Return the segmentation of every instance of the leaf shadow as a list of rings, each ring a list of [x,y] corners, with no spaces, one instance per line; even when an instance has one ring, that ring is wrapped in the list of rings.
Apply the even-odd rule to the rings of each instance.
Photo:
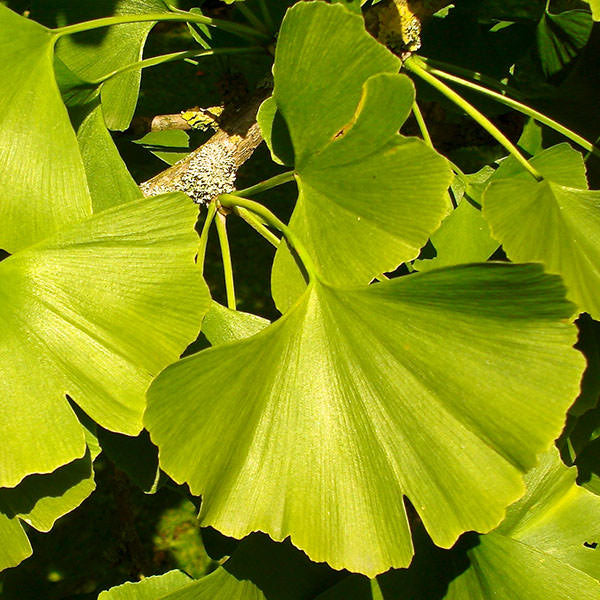
[[[113,16],[119,0],[96,0],[92,2],[81,2],[77,0],[35,0],[27,4],[30,11],[30,17],[48,27],[57,27],[109,16]],[[100,45],[108,33],[108,27],[95,30],[72,36],[73,42],[79,45],[86,46]],[[25,3],[19,2],[9,3],[9,7],[13,4],[19,7]]]
[[[228,561],[222,567],[237,579],[252,581],[261,591],[267,600],[310,600],[350,574],[346,571],[336,571],[324,563],[313,563],[303,552],[292,545],[288,538],[282,542],[276,542],[264,533],[252,533],[241,541]]]

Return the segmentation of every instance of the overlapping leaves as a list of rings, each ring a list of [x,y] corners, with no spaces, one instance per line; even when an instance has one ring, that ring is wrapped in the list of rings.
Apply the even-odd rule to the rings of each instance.
[[[518,171],[512,161],[500,170],[485,192],[483,198],[483,213],[490,226],[493,235],[503,246],[510,259],[514,261],[541,261],[549,272],[557,273],[562,276],[569,290],[569,296],[578,306],[581,311],[586,311],[597,319],[600,314],[600,192],[586,190],[585,166],[581,156],[564,143],[545,151],[532,159],[532,163],[544,176],[543,182],[537,182],[527,175]]]
[[[445,192],[450,182],[450,172],[445,160],[416,139],[403,138],[396,133],[410,112],[414,98],[414,90],[409,78],[397,75],[400,61],[365,32],[361,17],[338,5],[329,6],[318,2],[297,5],[288,11],[281,28],[274,66],[274,94],[262,107],[259,119],[263,132],[275,156],[293,167],[296,173],[300,194],[290,225],[312,253],[325,277],[333,283],[367,283],[378,273],[394,270],[400,263],[415,258],[431,232],[437,228],[445,212]],[[282,246],[276,256],[273,275],[273,293],[279,309],[286,310],[300,294],[305,285],[300,271],[287,247]]]
[[[600,590],[597,550],[593,546],[600,532],[598,525],[600,499],[575,484],[576,470],[564,467],[554,449],[542,456],[539,465],[526,475],[527,493],[519,502],[508,508],[506,522],[489,534],[464,540],[448,553],[427,546],[408,571],[393,571],[369,582],[356,577],[350,577],[319,596],[317,600],[394,600],[399,597],[408,597],[415,600],[477,600],[526,598],[530,600],[562,600],[566,598],[580,598],[588,600],[598,597]]]
[[[12,487],[31,473],[47,473],[85,454],[84,431],[64,396],[68,394],[89,416],[108,429],[129,434],[140,432],[145,390],[154,374],[177,358],[196,333],[203,313],[208,307],[206,292],[194,262],[197,238],[193,229],[196,217],[195,206],[180,194],[133,202],[101,213],[12,256],[0,263],[0,387],[3,400],[1,407],[0,486]]]
[[[281,541],[288,536],[314,560],[372,575],[411,563],[412,547],[402,496],[412,501],[436,544],[449,548],[465,530],[490,531],[501,521],[505,507],[523,493],[520,473],[534,465],[536,453],[548,446],[561,430],[565,411],[577,395],[583,360],[572,349],[575,328],[565,323],[573,308],[565,302],[558,278],[544,275],[539,266],[485,265],[446,269],[363,288],[341,290],[314,283],[284,317],[252,338],[206,350],[166,369],[150,387],[145,423],[160,451],[161,467],[177,481],[188,482],[193,493],[203,496],[201,522],[236,538],[258,529]]]
[[[45,532],[50,530],[57,519],[77,507],[95,489],[90,453],[86,452],[84,457],[60,468],[51,474],[39,475],[32,475],[26,478],[15,488],[0,488],[0,537],[2,541],[0,552],[0,570],[15,566],[31,554],[31,547],[22,526],[19,521],[24,521],[36,529]]]
[[[146,39],[155,22],[142,22],[115,25],[100,32],[95,31],[62,38],[57,45],[57,54],[62,61],[82,78],[92,80],[112,72],[119,68],[136,62],[141,59]],[[152,13],[157,14],[169,12],[163,0],[105,0],[90,2],[81,2],[70,0],[44,0],[40,10],[54,13],[61,8],[69,17],[69,22],[78,22],[111,15],[126,15]],[[102,101],[104,118],[110,129],[123,130],[127,128],[133,115],[137,101],[142,70],[134,70],[120,74],[103,84],[102,89]]]

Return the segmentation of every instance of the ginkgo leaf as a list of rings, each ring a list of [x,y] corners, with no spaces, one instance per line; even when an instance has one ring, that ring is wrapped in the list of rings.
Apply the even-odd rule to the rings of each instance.
[[[414,262],[415,269],[422,272],[428,270],[459,264],[465,264],[471,262],[485,262],[498,247],[498,242],[491,237],[488,225],[478,209],[465,197],[465,193],[472,196],[480,186],[485,186],[493,170],[488,167],[476,173],[465,176],[465,185],[461,183],[460,188],[460,196],[455,193],[459,205],[446,216],[438,230],[431,236],[430,240],[437,254],[431,259],[420,259]],[[459,186],[453,185],[453,191]]]
[[[531,164],[545,177],[561,185],[581,189],[588,189],[585,163],[583,161],[581,153],[576,151],[568,143],[561,143],[543,150],[530,159]],[[527,173],[514,157],[510,156],[501,162],[498,168],[489,180],[491,182],[502,179],[515,178],[526,181],[532,181],[531,175]]]
[[[36,245],[15,254],[0,263],[0,433],[0,487],[13,487],[31,473],[47,473],[85,454],[84,431],[67,400],[66,393],[93,419],[107,429],[133,435],[140,433],[145,390],[155,374],[178,357],[189,342],[196,338],[203,313],[208,309],[208,295],[194,261],[197,242],[194,226],[197,216],[195,206],[181,193],[136,201],[97,214]]]
[[[0,223],[0,248],[14,252],[46,237],[66,225],[79,221],[92,213],[92,208],[85,173],[76,138],[54,77],[53,64],[53,49],[55,37],[50,30],[0,5],[0,133]]]
[[[582,50],[588,42],[593,26],[593,21],[588,11],[577,9],[556,13],[546,10],[538,24],[536,34],[540,65],[545,76],[550,77],[557,74],[569,64]]]
[[[133,143],[138,144],[169,165],[172,165],[185,157],[191,152],[189,135],[184,130],[167,130],[160,131],[152,131],[148,133],[142,138],[137,140],[133,140]]]
[[[204,578],[195,581],[178,571],[172,571],[164,575],[147,578],[139,582],[126,583],[122,585],[101,593],[98,600],[267,600],[261,592],[251,581],[241,581],[237,579],[222,568],[218,568]]]
[[[93,212],[100,212],[108,208],[142,197],[142,193],[124,164],[105,124],[101,105],[97,103],[80,125],[77,131],[77,137],[91,195],[93,208]]]
[[[585,169],[581,155],[571,150],[569,162],[565,151],[559,155],[556,150],[552,162],[553,167],[531,160],[546,178],[540,182],[522,176],[494,179],[483,194],[483,215],[489,224],[493,237],[500,242],[509,258],[516,262],[538,261],[543,263],[547,271],[561,275],[567,285],[569,298],[575,302],[581,311],[589,312],[594,318],[600,317],[600,192],[582,189],[581,184],[585,184]],[[577,155],[578,171],[573,168],[573,155]],[[583,173],[583,177],[577,175],[577,171]]]
[[[391,571],[370,582],[355,576],[349,577],[319,596],[317,600],[395,600],[401,596],[415,600],[491,600],[593,600],[600,595],[600,563],[596,546],[600,533],[600,498],[576,485],[576,469],[564,467],[554,447],[541,457],[540,464],[526,475],[527,493],[521,500],[507,509],[507,519],[493,532],[480,536],[467,536],[450,552],[428,547],[407,570]]]
[[[567,322],[574,307],[564,299],[564,290],[557,276],[545,275],[539,265],[487,264],[442,269],[365,287],[340,290],[314,282],[285,316],[251,338],[208,349],[168,367],[150,386],[144,422],[158,448],[161,467],[178,482],[187,482],[195,495],[203,495],[201,522],[237,539],[257,529],[278,540],[288,537],[313,560],[371,575],[411,563],[412,547],[402,496],[411,500],[436,544],[449,548],[465,530],[490,531],[502,520],[506,506],[523,494],[522,473],[534,465],[537,453],[548,447],[561,431],[567,409],[577,395],[584,361],[571,347],[576,339],[575,327]]]
[[[52,528],[56,520],[79,506],[95,489],[91,455],[88,451],[84,457],[60,468],[50,474],[40,475],[32,475],[26,478],[15,488],[0,488],[0,530],[3,523],[9,523],[7,530],[2,532],[1,537],[5,556],[0,556],[0,570],[17,565],[32,552],[25,552],[29,546],[26,535],[19,521],[24,521],[39,531],[46,532]]]
[[[451,172],[446,161],[418,139],[401,137],[397,132],[409,114],[414,100],[414,87],[408,77],[397,74],[398,60],[365,31],[362,18],[340,6],[318,3],[300,3],[288,11],[281,28],[275,57],[273,98],[263,109],[272,116],[272,127],[266,126],[263,112],[262,129],[276,154],[276,125],[282,119],[293,151],[279,156],[284,162],[292,157],[300,194],[290,224],[314,257],[325,278],[336,284],[368,283],[377,274],[394,270],[400,263],[416,258],[420,250],[445,215],[446,201],[445,193],[451,181]],[[278,308],[284,312],[305,288],[301,272],[287,246],[282,244],[277,253],[273,269],[272,290]],[[278,131],[279,138],[286,139],[286,134]]]
[[[57,55],[71,69],[83,78],[92,80],[106,75],[120,68],[141,60],[146,39],[155,22],[142,22],[115,25],[103,30],[100,34],[96,31],[61,38],[57,45]],[[110,129],[126,130],[133,116],[138,97],[141,75],[141,70],[132,70],[115,76],[102,85],[102,103],[105,121]],[[60,3],[68,7],[69,22],[84,21],[112,15],[124,15],[169,12],[163,0],[96,0],[92,2],[81,2],[77,0],[60,0]]]

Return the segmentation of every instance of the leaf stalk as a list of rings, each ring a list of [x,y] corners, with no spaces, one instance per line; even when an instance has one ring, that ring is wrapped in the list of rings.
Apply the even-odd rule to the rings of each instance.
[[[96,29],[120,24],[140,22],[189,22],[202,24],[220,29],[245,38],[249,37],[269,42],[270,36],[249,26],[229,21],[207,17],[202,15],[186,12],[180,13],[152,13],[132,15],[117,15],[78,23],[58,28],[52,30],[57,38]]]
[[[233,209],[233,211],[264,238],[276,248],[279,247],[280,242],[279,238],[272,233],[263,223],[261,220],[248,210],[238,206]]]
[[[201,275],[204,275],[205,258],[209,232],[211,226],[215,216],[217,208],[215,203],[211,202],[208,207],[207,213],[200,237],[199,247],[197,257],[197,262],[200,266]]]
[[[428,83],[446,97],[453,102],[463,110],[506,149],[538,182],[543,180],[542,174],[533,167],[514,144],[484,115],[455,91],[429,72],[423,65],[422,61],[413,55],[404,61],[404,65],[407,69]]]
[[[246,209],[263,219],[265,223],[281,232],[285,237],[290,246],[294,249],[303,264],[310,279],[319,279],[318,272],[316,267],[311,257],[303,244],[294,232],[266,207],[257,202],[231,194],[223,194],[216,199],[224,207],[233,209],[236,207],[241,207]]]
[[[536,120],[563,135],[587,151],[590,152],[596,156],[600,157],[600,150],[594,144],[555,120],[523,103],[498,92],[489,89],[474,82],[462,78],[432,66],[436,62],[420,57],[423,67],[429,73],[442,79],[447,80],[492,98],[498,102],[522,113]]]
[[[264,52],[264,47],[256,46],[242,48],[234,47],[228,47],[211,49],[183,51],[151,57],[119,68],[90,82],[93,85],[98,85],[122,73],[150,67],[181,60],[197,57],[225,55],[245,53]]]
[[[232,195],[237,196],[251,196],[268,190],[289,182],[294,181],[295,174],[294,171],[289,171],[277,175],[261,182],[253,186],[237,191],[232,192]]]
[[[218,212],[216,220],[216,224],[221,251],[222,257],[227,299],[227,305],[229,309],[236,310],[236,304],[234,280],[232,262],[226,226],[226,216]]]

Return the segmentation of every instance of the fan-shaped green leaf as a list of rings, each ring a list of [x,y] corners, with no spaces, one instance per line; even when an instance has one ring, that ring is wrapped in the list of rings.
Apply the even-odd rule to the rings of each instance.
[[[414,266],[419,272],[459,264],[465,264],[471,262],[485,262],[498,247],[498,242],[491,238],[489,227],[478,209],[465,197],[465,193],[471,197],[477,194],[479,188],[485,186],[490,176],[494,171],[488,167],[476,173],[466,176],[466,188],[462,181],[459,185],[453,184],[453,189],[459,205],[446,216],[438,230],[429,238],[436,251],[435,257],[431,259],[422,259],[415,261]]]
[[[593,20],[587,10],[570,10],[555,14],[549,11],[545,12],[537,27],[537,43],[541,67],[545,76],[549,77],[558,73],[574,59],[586,45],[592,32]]]
[[[48,29],[9,10],[0,4],[0,133],[0,223],[0,248],[14,252],[46,237],[64,226],[78,221],[91,214],[92,208],[84,170],[75,135],[56,83],[53,70],[53,47],[55,38]]]
[[[378,273],[392,271],[401,263],[416,257],[432,231],[438,227],[445,213],[445,192],[450,183],[451,173],[445,160],[418,140],[401,137],[396,133],[410,112],[414,98],[414,88],[408,77],[394,73],[399,69],[399,61],[365,32],[362,19],[339,6],[320,3],[300,3],[287,12],[280,33],[275,60],[273,100],[267,101],[261,116],[263,131],[275,152],[279,146],[285,149],[278,157],[284,162],[292,161],[301,194],[290,224],[314,256],[322,273],[333,283],[367,283]],[[272,284],[274,297],[280,310],[286,310],[301,293],[305,286],[301,273],[287,247],[283,243],[275,259]]]
[[[207,576],[195,581],[178,571],[173,571],[161,576],[147,578],[140,582],[124,584],[101,593],[98,600],[265,600],[265,596],[261,592],[251,581],[241,581],[237,579],[222,568],[218,568]]]
[[[59,59],[55,58],[55,71],[56,79],[75,131],[87,178],[88,186],[91,195],[93,212],[98,212],[119,204],[142,197],[141,192],[126,167],[106,127],[100,102],[100,88],[80,78]]]
[[[558,278],[544,275],[540,266],[491,264],[444,269],[344,291],[314,283],[284,317],[251,338],[205,350],[166,369],[150,387],[145,423],[158,447],[161,467],[178,482],[188,482],[193,493],[203,496],[201,521],[235,538],[260,529],[278,541],[288,537],[312,559],[372,575],[411,563],[412,547],[402,496],[411,500],[436,543],[447,548],[465,530],[489,531],[498,525],[506,507],[524,492],[520,472],[528,469],[561,431],[567,408],[577,395],[584,361],[571,347],[575,340],[575,328],[565,322],[572,311]]]
[[[179,130],[164,130],[151,132],[147,134],[139,140],[134,140],[135,143],[140,145],[167,164],[172,165],[187,156],[191,150],[189,147],[190,142],[189,136],[185,131]]]
[[[90,416],[105,428],[133,435],[140,432],[145,390],[154,375],[179,356],[187,344],[196,337],[203,313],[208,309],[207,293],[194,261],[197,239],[194,229],[197,209],[183,194],[173,194],[129,203],[98,214],[42,242],[9,257],[0,264],[0,438],[0,486],[13,487],[27,474],[48,472],[83,455],[85,449],[84,432],[64,394],[68,394]]]
[[[32,552],[25,552],[29,545],[19,519],[27,523],[39,531],[47,532],[52,528],[56,520],[80,505],[95,489],[91,456],[88,451],[84,457],[60,468],[50,474],[40,475],[32,475],[26,478],[15,488],[0,488],[0,529],[2,522],[10,522],[9,530],[2,533],[2,545],[7,554],[0,558],[0,571],[8,567],[14,566]],[[6,558],[14,553],[14,559]],[[16,548],[21,548],[17,553]]]
[[[578,189],[585,180],[566,161],[562,165],[557,151],[552,161],[557,169],[539,168],[547,179],[539,183],[523,177],[502,178],[491,183],[483,195],[483,213],[490,226],[493,235],[502,245],[510,259],[517,262],[536,261],[542,262],[548,271],[562,276],[569,290],[569,296],[578,306],[581,311],[586,311],[596,318],[600,315],[600,192]],[[579,172],[584,173],[583,160],[578,155]]]
[[[351,122],[361,97],[363,84],[371,76],[382,72],[397,73],[401,65],[400,60],[379,44],[365,31],[362,17],[350,13],[341,6],[316,2],[312,3],[300,3],[289,9],[283,21],[279,35],[274,66],[274,97],[278,109],[285,120],[294,148],[296,165],[311,159],[312,155],[330,144],[337,133]]]
[[[530,163],[543,175],[554,182],[564,186],[582,189],[588,189],[585,163],[583,162],[581,153],[577,152],[567,143],[562,143],[546,149],[531,158]],[[490,179],[490,182],[516,177],[522,180],[531,181],[531,176],[523,168],[514,157],[510,156],[501,162],[499,167]]]

